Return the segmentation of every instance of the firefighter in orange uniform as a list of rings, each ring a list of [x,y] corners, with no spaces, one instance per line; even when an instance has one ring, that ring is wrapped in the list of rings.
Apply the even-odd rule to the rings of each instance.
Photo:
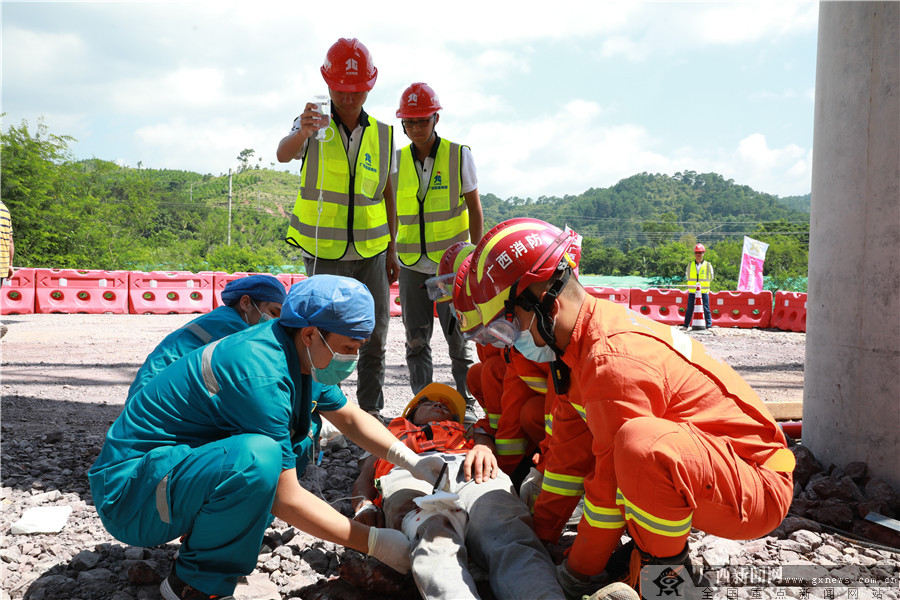
[[[611,558],[625,529],[633,541],[630,565],[623,566],[623,576],[636,588],[649,583],[641,580],[641,566],[671,565],[686,579],[700,582],[689,561],[687,539],[692,527],[728,539],[750,539],[767,534],[783,520],[792,500],[794,458],[779,427],[759,397],[739,375],[709,353],[703,345],[674,328],[657,323],[613,303],[589,296],[573,274],[569,249],[576,234],[535,220],[516,220],[499,223],[481,240],[471,260],[467,281],[488,335],[511,339],[527,358],[550,362],[554,385],[566,410],[559,410],[554,418],[553,456],[590,441],[594,467],[584,480],[585,511],[567,559],[558,569],[558,578],[570,595],[589,593],[614,574]],[[538,497],[533,514],[539,536],[544,518],[543,493]],[[570,438],[566,430],[583,433]]]

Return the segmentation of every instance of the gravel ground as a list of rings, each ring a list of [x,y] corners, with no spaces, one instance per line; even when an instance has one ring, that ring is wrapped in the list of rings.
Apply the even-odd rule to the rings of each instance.
[[[106,430],[121,409],[128,386],[147,353],[169,332],[192,319],[194,315],[19,315],[3,317],[10,330],[0,344],[2,356],[2,450],[0,534],[0,599],[156,600],[159,583],[168,572],[178,543],[152,548],[133,548],[117,542],[105,532],[93,508],[85,474],[100,449]],[[817,521],[791,516],[774,533],[758,540],[735,542],[696,532],[691,539],[692,559],[720,581],[733,581],[754,566],[758,573],[783,565],[797,570],[810,584],[812,577],[830,577],[832,581],[805,588],[774,577],[755,586],[718,586],[710,598],[899,598],[900,552],[883,544],[896,542],[860,525],[857,506],[863,505],[895,518],[900,508],[896,493],[865,474],[865,464],[821,466],[805,455],[807,471],[795,494],[796,513]],[[355,552],[313,539],[278,520],[268,530],[256,572],[238,587],[237,597],[244,600],[298,598],[418,598],[410,578],[400,576]],[[805,334],[768,330],[715,329],[702,335],[704,343],[745,377],[767,402],[802,401]],[[308,469],[303,484],[349,514],[349,487],[356,475],[359,449],[353,446],[328,448],[321,467]],[[393,318],[389,332],[385,416],[397,416],[410,397],[403,351],[403,329],[399,318]],[[9,529],[28,507],[72,507],[64,528],[57,534],[13,535]],[[434,341],[435,379],[452,384],[445,342],[437,331]],[[343,387],[352,401],[356,382]],[[485,583],[480,584],[485,598],[492,597]],[[562,544],[571,543],[572,531],[566,532]]]

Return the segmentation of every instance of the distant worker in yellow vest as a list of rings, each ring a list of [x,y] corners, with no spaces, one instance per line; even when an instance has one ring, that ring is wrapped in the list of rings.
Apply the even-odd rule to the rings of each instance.
[[[276,155],[279,162],[302,161],[300,187],[285,241],[302,249],[307,275],[330,274],[353,277],[367,286],[375,301],[375,327],[368,341],[359,352],[357,400],[361,408],[378,417],[384,405],[385,344],[390,317],[389,286],[397,280],[400,269],[395,247],[396,231],[396,207],[393,189],[389,177],[393,155],[392,128],[368,115],[363,109],[369,91],[374,87],[377,72],[368,49],[356,39],[340,38],[328,51],[321,72],[328,87],[331,110],[323,116],[317,103],[307,102],[303,113],[295,119],[291,132],[280,141]]]
[[[5,279],[11,278],[14,274],[13,262],[14,252],[13,232],[11,223],[10,212],[2,201],[0,201],[0,285],[1,287]],[[0,324],[0,337],[3,337],[7,331],[7,326],[4,324]]]
[[[398,217],[397,250],[401,266],[399,281],[399,296],[406,336],[406,356],[412,391],[416,394],[432,382],[433,369],[430,343],[433,331],[436,294],[430,294],[426,280],[434,278],[445,250],[458,243],[477,244],[482,235],[483,215],[477,184],[476,168],[469,147],[442,139],[435,131],[442,107],[435,91],[427,83],[418,82],[410,85],[402,94],[396,116],[401,119],[403,130],[412,143],[397,152],[397,213]],[[474,399],[466,388],[466,375],[474,360],[473,350],[460,333],[450,302],[437,302],[437,311],[441,327],[448,344],[452,371],[457,389],[466,400],[466,422],[475,423]],[[451,287],[455,272],[444,273]]]
[[[694,250],[695,260],[688,264],[685,276],[689,293],[685,316],[684,330],[691,329],[696,295],[696,288],[699,281],[701,292],[705,322],[707,329],[712,327],[712,321],[709,303],[710,284],[714,277],[714,272],[711,263],[703,259],[706,249],[702,243],[698,243]]]

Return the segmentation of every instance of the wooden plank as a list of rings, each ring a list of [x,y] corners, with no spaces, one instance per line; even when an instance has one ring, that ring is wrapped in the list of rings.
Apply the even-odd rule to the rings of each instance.
[[[776,421],[781,421],[798,420],[802,419],[802,401],[786,401],[784,402],[766,402],[765,404],[772,414]]]

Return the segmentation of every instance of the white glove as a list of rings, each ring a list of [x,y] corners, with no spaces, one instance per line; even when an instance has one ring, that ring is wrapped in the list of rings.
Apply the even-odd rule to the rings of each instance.
[[[373,557],[402,574],[408,573],[411,567],[410,554],[410,541],[404,533],[393,529],[370,527],[368,538],[368,555]]]
[[[535,468],[532,467],[520,486],[519,493],[520,498],[530,509],[533,508],[535,501],[542,488],[543,474]]]
[[[412,475],[421,480],[431,484],[435,484],[442,468],[446,463],[440,455],[433,455],[421,457],[410,449],[401,441],[397,441],[389,448],[386,459],[391,463],[409,471]]]

